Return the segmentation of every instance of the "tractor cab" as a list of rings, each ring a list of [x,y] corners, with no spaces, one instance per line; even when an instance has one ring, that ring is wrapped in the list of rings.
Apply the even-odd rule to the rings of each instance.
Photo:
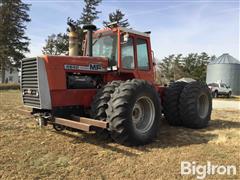
[[[84,52],[85,57],[86,56],[90,55],[94,57],[104,57],[108,59],[108,70],[113,71],[117,71],[120,73],[125,74],[129,76],[129,78],[135,78],[144,79],[154,83],[154,66],[152,55],[149,32],[145,33],[122,27],[114,27],[110,28],[107,28],[94,32],[92,37],[88,35],[86,37]],[[93,33],[90,31],[91,35]]]

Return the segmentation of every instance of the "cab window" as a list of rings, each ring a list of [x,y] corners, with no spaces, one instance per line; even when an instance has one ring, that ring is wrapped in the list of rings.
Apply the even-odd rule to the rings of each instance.
[[[147,44],[146,40],[142,39],[137,39],[137,43],[136,41],[137,47],[137,55],[138,69],[143,70],[148,70],[149,68],[149,62],[148,53]]]
[[[125,69],[134,69],[135,66],[134,61],[134,56],[133,39],[130,37],[129,37],[127,42],[125,42],[121,41],[121,53],[122,63],[122,67]]]
[[[111,66],[115,66],[117,63],[117,50],[116,52],[117,46],[117,36],[114,34],[111,34],[107,35],[99,35],[98,37],[94,37],[93,40],[93,56],[98,57],[105,57],[109,59],[110,65]]]

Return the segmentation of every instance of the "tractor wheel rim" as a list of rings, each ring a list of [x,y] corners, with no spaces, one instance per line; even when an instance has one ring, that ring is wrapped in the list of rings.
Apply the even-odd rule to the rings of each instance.
[[[155,118],[155,107],[153,102],[149,97],[143,96],[145,97],[140,97],[135,103],[132,112],[132,119],[134,127],[137,131],[141,133],[145,133],[149,131],[149,128],[150,130],[152,126]]]
[[[208,114],[209,108],[209,99],[207,95],[207,94],[204,93],[202,94],[198,97],[197,108],[199,116],[204,119]]]

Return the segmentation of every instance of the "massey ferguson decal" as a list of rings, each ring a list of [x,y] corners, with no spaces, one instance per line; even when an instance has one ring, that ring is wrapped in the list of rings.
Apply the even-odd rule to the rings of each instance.
[[[70,65],[66,64],[65,66],[64,64],[64,69],[67,70],[77,70],[92,71],[108,71],[104,68],[99,64],[90,64],[87,66],[74,65]]]
[[[89,64],[89,66],[90,70],[94,70],[97,71],[102,69],[102,66],[99,64]]]

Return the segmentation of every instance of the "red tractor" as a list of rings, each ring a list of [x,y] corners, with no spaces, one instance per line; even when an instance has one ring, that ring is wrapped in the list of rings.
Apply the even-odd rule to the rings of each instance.
[[[197,82],[190,83],[180,82],[173,83],[168,87],[162,87],[155,82],[155,64],[153,60],[149,33],[138,32],[134,30],[116,26],[96,31],[95,25],[87,25],[83,27],[87,32],[84,49],[84,56],[77,56],[78,49],[74,29],[70,33],[70,56],[43,56],[32,58],[27,58],[22,60],[21,83],[22,96],[24,105],[32,108],[31,114],[38,117],[39,123],[41,125],[53,124],[54,128],[59,131],[65,129],[76,129],[86,131],[95,131],[100,135],[105,134],[109,135],[118,143],[130,145],[140,145],[148,143],[156,136],[163,113],[169,124],[176,126],[183,126],[191,128],[203,128],[207,126],[210,119],[212,107],[212,99],[207,85]]]

